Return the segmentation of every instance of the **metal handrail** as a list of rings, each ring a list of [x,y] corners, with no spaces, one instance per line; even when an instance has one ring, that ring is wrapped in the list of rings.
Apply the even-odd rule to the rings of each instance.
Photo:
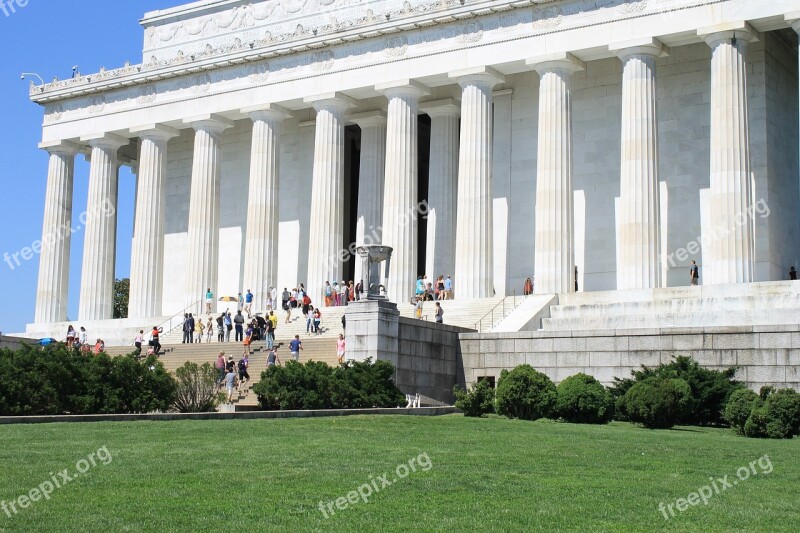
[[[169,318],[165,321],[157,325],[156,328],[165,332],[169,333],[175,328],[180,324],[173,325],[173,320],[179,317],[181,325],[183,322],[183,315],[188,312],[203,301],[201,298],[186,307]]]
[[[494,307],[477,322],[474,325],[474,329],[480,332],[481,330],[483,321],[489,317],[493,327],[497,324],[494,320],[494,314],[497,309],[502,306],[502,311],[500,319],[501,321],[508,315],[506,312],[506,301],[508,297],[503,297],[501,301],[497,303]],[[517,306],[517,294],[515,289],[512,294],[513,302],[509,310],[509,315]]]

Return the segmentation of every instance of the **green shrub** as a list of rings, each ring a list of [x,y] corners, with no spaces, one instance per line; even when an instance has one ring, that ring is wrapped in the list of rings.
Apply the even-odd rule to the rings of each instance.
[[[668,364],[662,364],[655,368],[642,366],[641,370],[631,372],[632,378],[619,379],[615,377],[615,382],[611,389],[617,410],[615,417],[618,421],[627,419],[622,399],[634,384],[656,377],[664,379],[681,379],[689,385],[692,397],[687,402],[678,422],[687,425],[722,425],[726,422],[723,417],[724,409],[732,393],[743,388],[742,384],[734,380],[736,368],[732,367],[722,371],[712,370],[701,367],[696,361],[689,357],[679,356]]]
[[[261,380],[253,389],[257,396],[261,407],[266,410],[295,410],[378,407],[396,407],[405,404],[404,396],[393,382],[394,368],[392,364],[386,361],[378,361],[373,364],[369,359],[364,362],[349,362],[335,369],[325,363],[310,361],[304,364],[289,360],[284,367],[270,367],[262,373]]]
[[[559,417],[569,422],[580,423],[603,424],[607,423],[613,418],[614,402],[609,391],[598,381],[594,377],[580,373],[569,377],[560,383],[557,388],[556,412]]]
[[[498,413],[511,418],[517,418],[527,420],[551,417],[555,406],[557,395],[556,388],[548,376],[535,370],[528,364],[519,366],[510,371],[502,370],[496,393]]]
[[[455,407],[464,412],[464,415],[468,417],[481,417],[494,411],[494,406],[495,392],[488,380],[480,380],[468,391],[463,391],[458,386],[454,387],[453,392],[456,399],[455,403]]]
[[[800,434],[800,394],[791,389],[781,389],[774,392],[765,394],[766,400],[754,407],[744,426],[744,434],[749,437],[782,439],[791,438],[796,435]]]
[[[743,435],[745,429],[745,425],[752,411],[763,403],[758,394],[751,390],[742,388],[733,392],[725,407],[724,418],[736,432]]]
[[[205,412],[213,412],[223,400],[224,394],[219,391],[217,384],[218,371],[207,362],[201,366],[189,361],[175,371],[177,382],[174,407],[177,411],[182,413]]]
[[[131,355],[112,358],[105,354],[95,355],[84,354],[60,342],[43,348],[35,346],[24,345],[16,350],[0,349],[0,415],[91,414],[132,413],[168,410],[172,402],[175,390],[174,380],[154,357],[138,363]]]
[[[671,379],[656,377],[651,377],[632,386],[623,397],[621,403],[627,416],[632,422],[641,424],[648,428],[655,429],[665,429],[673,427],[682,418],[692,401],[691,390],[688,384],[682,379]]]

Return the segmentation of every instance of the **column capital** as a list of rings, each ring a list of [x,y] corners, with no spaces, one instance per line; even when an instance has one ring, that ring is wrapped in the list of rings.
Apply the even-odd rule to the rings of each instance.
[[[628,58],[635,55],[643,55],[657,57],[665,57],[669,55],[670,49],[657,39],[650,37],[637,39],[609,44],[608,48],[610,52],[615,53],[620,60],[624,61]]]
[[[39,143],[38,148],[45,150],[52,155],[57,154],[62,155],[73,156],[81,151],[81,146],[71,141],[63,140],[57,140],[55,141],[48,141]]]
[[[429,95],[430,91],[428,87],[414,80],[407,79],[398,80],[379,84],[374,87],[376,91],[381,92],[388,98],[401,97],[406,96],[418,99],[420,97]]]
[[[196,131],[207,131],[214,134],[220,134],[226,129],[233,127],[234,123],[230,120],[215,114],[204,114],[183,119],[183,123],[190,126]]]
[[[735,38],[748,43],[760,40],[760,33],[751,26],[749,22],[745,21],[736,21],[697,29],[697,35],[700,37],[712,48],[716,47],[719,43]]]
[[[81,137],[81,141],[86,143],[93,148],[111,149],[116,150],[126,145],[131,141],[128,138],[118,135],[110,133],[100,133]]]
[[[356,124],[363,129],[363,127],[387,125],[387,112],[380,110],[373,110],[348,116],[348,120]]]
[[[530,58],[526,60],[526,64],[531,67],[541,76],[549,72],[560,72],[570,75],[581,70],[585,69],[585,63],[569,52],[563,52]]]
[[[425,102],[420,104],[419,109],[431,117],[450,116],[456,116],[460,115],[461,108],[461,104],[459,100],[450,98]]]
[[[268,121],[280,121],[291,116],[290,111],[283,107],[272,103],[264,104],[263,105],[251,106],[240,109],[241,113],[249,116],[251,120],[255,121],[259,120]]]
[[[800,33],[800,11],[796,11],[785,14],[784,19],[796,32]]]
[[[481,66],[448,72],[448,78],[455,79],[462,87],[479,83],[487,84],[491,90],[496,84],[505,83],[506,80],[504,75],[493,68],[488,66]]]
[[[130,127],[129,132],[136,135],[140,138],[157,141],[166,141],[180,135],[179,130],[160,124],[149,124],[131,128]]]
[[[352,98],[339,92],[329,92],[303,98],[304,103],[312,104],[316,111],[327,110],[343,113],[349,108],[357,106],[358,102]]]

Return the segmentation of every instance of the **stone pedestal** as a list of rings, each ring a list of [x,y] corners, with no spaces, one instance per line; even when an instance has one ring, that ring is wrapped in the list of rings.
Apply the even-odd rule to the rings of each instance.
[[[71,236],[74,170],[74,159],[79,146],[66,142],[40,145],[50,153],[40,256],[35,318],[35,323],[46,323],[66,320],[67,316],[69,274],[69,263]]]
[[[348,360],[363,361],[371,357],[373,361],[380,360],[389,360],[397,367],[397,355],[399,351],[399,342],[398,335],[400,314],[396,304],[385,299],[373,300],[363,300],[349,303],[346,312],[346,356]]]

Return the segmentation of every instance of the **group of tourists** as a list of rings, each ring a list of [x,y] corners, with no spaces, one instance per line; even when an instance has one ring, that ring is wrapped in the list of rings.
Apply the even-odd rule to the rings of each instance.
[[[445,276],[442,274],[437,277],[435,283],[427,282],[427,275],[418,276],[416,283],[414,299],[417,300],[421,299],[425,301],[437,301],[453,299],[453,282],[450,275]]]

